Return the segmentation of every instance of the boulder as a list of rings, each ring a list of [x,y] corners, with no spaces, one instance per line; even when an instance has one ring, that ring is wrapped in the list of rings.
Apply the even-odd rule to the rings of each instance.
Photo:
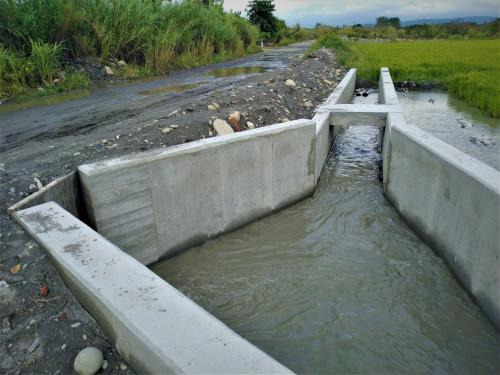
[[[220,119],[216,119],[213,124],[214,129],[218,135],[222,135],[234,133],[234,131],[230,125],[225,121]]]

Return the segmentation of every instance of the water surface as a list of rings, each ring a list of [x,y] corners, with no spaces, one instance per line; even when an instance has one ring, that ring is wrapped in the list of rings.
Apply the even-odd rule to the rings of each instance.
[[[447,92],[437,91],[431,92],[415,92],[397,93],[408,123],[421,128],[460,150],[500,171],[500,120],[490,117],[486,113],[475,108],[462,100],[448,96]]]
[[[338,136],[314,196],[280,212],[213,240],[153,266],[153,270],[237,332],[295,372],[318,374],[393,374],[410,373],[465,374],[496,373],[500,367],[500,349],[497,332],[455,280],[442,260],[411,231],[384,197],[377,177],[380,142],[379,130],[374,127],[351,127]]]

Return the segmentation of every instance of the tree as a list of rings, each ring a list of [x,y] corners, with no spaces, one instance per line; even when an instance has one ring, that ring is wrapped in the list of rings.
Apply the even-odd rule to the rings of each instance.
[[[389,27],[393,27],[397,29],[401,28],[401,22],[399,17],[387,18],[389,17],[378,17],[376,20],[376,27],[379,28]]]
[[[273,36],[277,30],[277,20],[274,14],[275,9],[274,0],[251,0],[248,5],[246,9],[247,15],[250,22],[258,26],[262,33],[268,33]]]

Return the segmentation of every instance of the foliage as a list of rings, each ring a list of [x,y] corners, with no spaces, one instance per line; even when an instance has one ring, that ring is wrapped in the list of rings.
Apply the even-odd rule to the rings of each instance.
[[[31,71],[23,78],[15,78],[11,69],[1,72],[2,96],[11,97],[17,89],[4,89],[8,85],[35,87],[40,83],[50,85],[60,64],[73,58],[94,57],[105,63],[123,59],[128,63],[122,74],[129,76],[143,76],[147,74],[167,72],[175,68],[193,66],[240,56],[257,50],[256,41],[259,35],[258,29],[238,14],[224,12],[221,0],[187,0],[176,2],[158,0],[0,0],[0,45],[8,54],[8,58],[2,57],[4,63],[22,65],[23,71]]]
[[[391,27],[396,28],[396,29],[401,27],[401,22],[399,18],[400,17],[394,17],[390,18],[386,17],[379,17],[376,19],[376,23],[375,27],[380,28]],[[359,24],[355,26],[359,27]]]
[[[260,31],[264,33],[267,33],[272,36],[276,33],[277,29],[277,19],[274,15],[275,7],[274,0],[251,0],[247,6],[246,11],[249,21],[253,24],[259,27]]]
[[[57,43],[52,44],[48,43],[31,41],[31,59],[38,77],[43,84],[51,84],[55,75],[60,70],[60,58],[63,49],[61,43]]]

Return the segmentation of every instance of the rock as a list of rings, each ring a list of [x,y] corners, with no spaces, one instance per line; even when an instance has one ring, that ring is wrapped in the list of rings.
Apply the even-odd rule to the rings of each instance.
[[[11,325],[10,321],[8,317],[4,317],[2,318],[1,331],[3,333],[5,333],[11,330]]]
[[[254,123],[250,122],[247,122],[246,124],[249,129],[254,129],[255,127]]]
[[[35,177],[34,180],[38,189],[39,190],[43,188],[43,185],[39,179]]]
[[[76,328],[80,326],[82,324],[79,322],[77,322],[71,325],[72,328]]]
[[[238,125],[240,121],[241,117],[241,115],[239,111],[234,111],[236,112],[231,113],[229,117],[229,122],[233,125]]]
[[[108,368],[108,364],[109,365],[107,360],[103,360],[101,368],[104,370],[105,370]]]
[[[15,187],[11,187],[9,190],[10,193],[13,194],[16,192],[16,191]]]
[[[340,76],[342,74],[342,70],[340,69],[336,69],[335,74],[336,76]]]
[[[22,267],[21,263],[16,265],[10,268],[10,272],[15,275],[16,274],[20,271],[21,271]]]
[[[98,372],[101,368],[103,363],[103,356],[102,352],[98,349],[94,347],[87,347],[78,353],[75,359],[74,364],[74,368],[76,373],[80,375],[93,375]]]
[[[172,128],[168,127],[164,128],[162,130],[163,133],[167,134],[173,130]]]
[[[28,189],[32,191],[37,190],[37,186],[34,184],[30,184],[28,188]]]
[[[210,110],[216,110],[216,107],[213,105],[211,104],[206,107]]]
[[[40,344],[40,338],[37,336],[33,341],[30,346],[27,350],[28,353],[32,353],[33,352],[37,349]]]
[[[218,135],[222,135],[234,133],[234,131],[228,123],[224,121],[219,119],[216,119],[213,124],[214,129]]]
[[[305,100],[304,105],[306,108],[310,108],[314,106],[313,103],[310,102],[310,101],[306,101]]]
[[[220,105],[216,102],[212,102],[212,105],[217,109],[221,108],[220,107]]]
[[[123,67],[128,64],[123,60],[120,60],[117,62],[118,66]]]
[[[112,68],[108,66],[104,66],[104,69],[107,75],[114,75],[114,73],[112,69],[110,69]]]
[[[291,121],[286,117],[282,118],[280,121],[281,123],[285,123]]]
[[[296,85],[295,81],[291,79],[287,79],[285,82],[285,85],[289,87],[295,87]]]
[[[170,125],[170,128],[175,129],[179,128],[179,125]]]
[[[56,77],[53,81],[54,84],[56,84],[61,81],[57,78]]]
[[[123,371],[127,370],[127,366],[123,363],[120,364],[120,369]]]

